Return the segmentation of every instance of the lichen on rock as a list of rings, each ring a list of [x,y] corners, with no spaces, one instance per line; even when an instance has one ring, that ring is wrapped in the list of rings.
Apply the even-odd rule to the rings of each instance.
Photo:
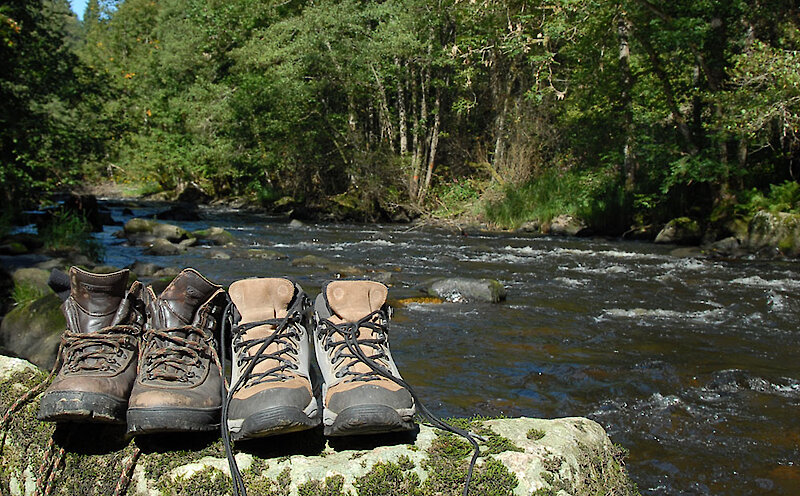
[[[36,479],[43,471],[52,474],[53,495],[111,495],[132,467],[126,495],[227,495],[231,489],[230,472],[221,442],[215,433],[138,436],[131,441],[125,435],[125,426],[46,424],[35,419],[39,399],[34,399],[15,414],[7,429],[0,455],[0,494],[32,495],[37,487]],[[461,495],[472,451],[469,444],[457,436],[421,424],[418,432],[347,438],[323,438],[321,429],[243,442],[235,444],[236,458],[251,496],[304,496],[431,495],[454,496]],[[601,494],[635,495],[635,489],[625,471],[620,453],[597,423],[581,418],[545,420],[524,418],[496,419],[455,419],[451,422],[481,436],[481,455],[477,461],[470,485],[470,495],[520,495],[567,494],[578,496]],[[0,411],[5,411],[11,402],[46,378],[44,373],[23,360],[0,356]],[[62,448],[64,455],[62,461],[47,465]]]

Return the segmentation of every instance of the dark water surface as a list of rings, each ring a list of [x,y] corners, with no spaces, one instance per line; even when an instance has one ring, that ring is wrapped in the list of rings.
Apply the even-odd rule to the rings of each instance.
[[[174,222],[190,230],[215,224],[231,231],[242,245],[277,250],[293,258],[313,254],[351,265],[379,270],[394,270],[390,299],[420,295],[414,286],[436,276],[492,277],[502,281],[509,291],[504,304],[413,304],[397,310],[390,335],[392,350],[401,372],[435,413],[443,416],[492,415],[545,417],[586,416],[602,424],[613,440],[630,450],[628,469],[644,495],[799,495],[800,489],[800,283],[798,262],[697,260],[671,256],[667,247],[625,242],[508,235],[457,235],[445,231],[390,225],[316,224],[294,229],[279,219],[206,209],[203,222]],[[207,258],[211,248],[198,248],[181,257],[143,257],[141,248],[123,246],[110,234],[118,228],[109,228],[99,236],[107,243],[106,263],[123,267],[138,259],[168,266],[194,266],[213,281],[226,285],[243,277],[287,275],[296,279],[313,297],[330,274],[320,269],[292,267],[288,260],[270,261],[235,258],[223,261]],[[116,219],[126,221],[121,204],[110,203]],[[134,208],[136,216],[152,214],[158,206]]]

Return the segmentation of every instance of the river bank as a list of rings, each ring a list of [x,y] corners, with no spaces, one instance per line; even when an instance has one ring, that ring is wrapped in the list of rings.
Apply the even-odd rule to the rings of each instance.
[[[427,210],[411,204],[361,205],[354,199],[343,199],[341,195],[315,205],[305,205],[287,197],[265,205],[253,197],[210,197],[199,185],[191,183],[179,191],[162,191],[142,197],[140,187],[126,189],[114,182],[101,182],[86,187],[80,192],[108,199],[142,199],[177,203],[176,211],[185,210],[188,217],[196,217],[197,205],[202,205],[313,222],[364,222],[409,224],[409,229],[438,228],[464,235],[487,233],[525,233],[538,235],[630,240],[675,246],[674,255],[695,257],[778,259],[783,257],[794,258],[800,256],[800,214],[731,205],[726,207],[728,213],[694,217],[678,217],[661,224],[635,224],[623,231],[601,227],[572,213],[564,212],[527,220],[488,220],[485,210],[497,195],[456,201],[441,208]]]

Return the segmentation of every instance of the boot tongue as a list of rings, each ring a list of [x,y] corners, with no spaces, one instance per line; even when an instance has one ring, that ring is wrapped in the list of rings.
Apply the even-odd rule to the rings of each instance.
[[[73,266],[70,270],[70,297],[87,315],[80,316],[79,328],[84,332],[92,332],[112,324],[116,313],[125,294],[129,273],[127,269],[108,274],[93,274]]]
[[[371,281],[335,281],[328,284],[325,290],[327,303],[334,314],[346,322],[355,322],[369,314],[381,308],[386,302],[388,291],[387,287],[379,282]]]
[[[255,278],[236,281],[229,288],[229,294],[241,317],[240,323],[247,323],[285,317],[289,306],[295,294],[294,284],[290,280],[279,278]]]
[[[193,269],[185,269],[168,285],[155,302],[157,312],[152,313],[157,316],[158,321],[153,323],[159,328],[171,328],[194,324],[197,312],[219,288]]]

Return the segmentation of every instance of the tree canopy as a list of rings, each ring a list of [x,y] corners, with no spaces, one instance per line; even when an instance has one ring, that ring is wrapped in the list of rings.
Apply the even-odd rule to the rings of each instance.
[[[455,199],[483,198],[488,216],[508,226],[559,212],[580,214],[611,233],[685,214],[707,219],[731,214],[736,203],[797,177],[800,123],[800,10],[796,1],[506,0],[265,1],[251,0],[90,0],[81,24],[68,13],[65,0],[4,1],[0,2],[0,49],[5,63],[0,71],[1,176],[7,198],[67,185],[77,177],[128,179],[174,191],[193,181],[215,195],[252,195],[267,205],[280,199],[313,208],[353,207],[362,218],[379,218],[401,205],[431,211]]]

